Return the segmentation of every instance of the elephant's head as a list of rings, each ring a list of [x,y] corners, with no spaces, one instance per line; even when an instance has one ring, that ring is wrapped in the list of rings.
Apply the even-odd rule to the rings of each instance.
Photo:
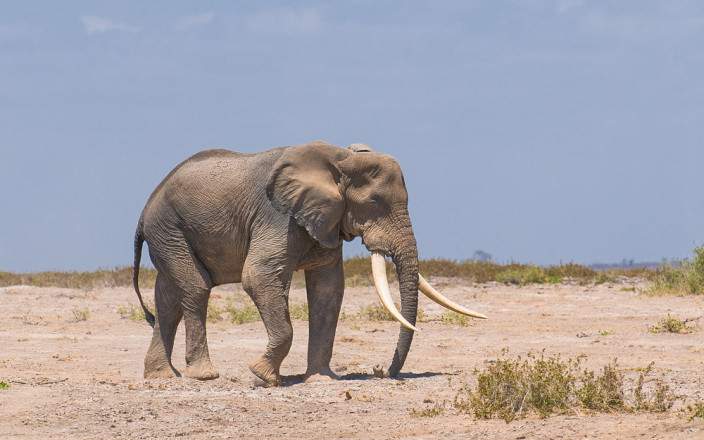
[[[438,303],[458,312],[481,318],[485,317],[450,301],[432,288],[418,273],[418,250],[408,211],[408,195],[400,166],[391,156],[373,152],[368,146],[356,144],[344,149],[322,142],[287,148],[275,165],[267,186],[267,195],[278,210],[290,214],[322,247],[333,248],[340,246],[342,239],[349,240],[359,236],[372,255],[372,270],[376,288],[382,303],[402,325],[393,360],[388,372],[389,376],[396,376],[404,364],[415,331],[419,290]],[[384,256],[389,256],[395,264],[400,289],[401,313],[397,310],[392,300],[386,276]]]

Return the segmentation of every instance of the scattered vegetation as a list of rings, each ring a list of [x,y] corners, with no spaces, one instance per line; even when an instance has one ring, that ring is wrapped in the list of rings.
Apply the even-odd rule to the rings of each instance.
[[[663,318],[656,324],[649,327],[649,332],[656,334],[661,333],[665,333],[686,334],[694,331],[694,327],[688,324],[693,320],[689,319],[682,320],[669,314]]]
[[[223,314],[225,311],[225,309],[220,307],[216,304],[214,302],[210,301],[208,305],[206,321],[211,322],[217,322],[223,320]]]
[[[58,287],[80,289],[132,286],[132,267],[119,267],[112,269],[103,269],[87,272],[52,272],[20,273],[0,272],[0,286],[19,285],[28,285],[42,287]],[[153,288],[156,278],[156,270],[148,268],[140,268],[140,287]]]
[[[77,322],[86,321],[90,318],[90,313],[89,309],[85,308],[81,309],[75,308],[72,311],[73,322]]]
[[[0,380],[0,390],[4,390],[9,388],[10,386],[7,382]]]
[[[663,265],[656,270],[652,278],[653,282],[647,293],[652,294],[670,294],[679,295],[696,294],[694,295],[704,294],[704,247],[697,247],[694,251],[694,257],[690,260],[685,260],[675,264]]]
[[[656,276],[656,271],[641,268],[623,269],[610,269],[606,271],[596,271],[586,266],[571,263],[546,267],[518,263],[498,264],[490,261],[468,260],[427,259],[419,262],[420,270],[425,276],[452,277],[480,283],[493,281],[510,284],[523,285],[533,283],[556,283],[567,280],[573,280],[584,284],[612,281],[622,277],[649,279]],[[14,285],[29,285],[43,287],[59,287],[88,289],[106,287],[124,287],[132,285],[132,267],[118,267],[113,269],[104,269],[88,272],[52,272],[20,273],[0,272],[0,287]],[[344,261],[344,268],[346,279],[345,284],[349,287],[372,285],[369,257],[353,257]],[[140,287],[153,289],[157,274],[154,269],[142,267],[140,271]],[[292,286],[304,286],[302,273],[297,271],[292,282]],[[393,265],[389,262],[387,268],[389,279],[394,280],[396,276]],[[700,277],[699,282],[704,282]]]
[[[299,303],[295,304],[291,304],[289,307],[289,311],[291,319],[297,320],[308,321],[309,315],[309,309],[307,303]]]
[[[238,324],[243,324],[253,322],[260,320],[260,316],[256,307],[252,304],[248,303],[239,307],[232,301],[226,303],[225,312],[229,314],[231,323]]]
[[[357,317],[364,320],[375,321],[396,321],[393,317],[384,307],[379,305],[374,304],[372,305],[368,305],[360,309],[357,315]]]
[[[122,319],[128,319],[134,321],[145,321],[145,315],[143,309],[139,306],[132,304],[125,306],[119,306],[117,311],[120,315]],[[151,306],[151,310],[154,310],[153,306]]]
[[[544,417],[567,412],[576,408],[602,412],[619,411],[643,411],[658,412],[665,411],[671,407],[675,399],[668,387],[661,379],[651,379],[653,364],[643,369],[630,396],[626,391],[624,374],[615,360],[607,365],[598,373],[582,368],[583,357],[575,359],[563,359],[558,356],[537,355],[530,353],[526,357],[508,358],[505,350],[501,357],[492,363],[483,371],[475,371],[478,383],[474,389],[466,385],[460,389],[454,401],[454,407],[461,412],[471,414],[480,419],[500,418],[508,422],[531,413]]]
[[[448,311],[441,314],[440,320],[443,324],[463,327],[467,327],[470,323],[470,318],[465,315],[460,314],[453,311]]]

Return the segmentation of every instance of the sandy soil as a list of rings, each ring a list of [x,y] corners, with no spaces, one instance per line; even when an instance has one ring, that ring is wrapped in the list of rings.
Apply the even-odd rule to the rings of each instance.
[[[338,328],[333,365],[343,380],[324,383],[295,383],[279,388],[256,387],[246,365],[261,353],[267,341],[261,322],[233,326],[226,320],[209,325],[210,352],[221,378],[207,383],[186,379],[144,381],[141,377],[143,357],[152,333],[146,323],[120,318],[117,308],[137,301],[131,288],[99,289],[89,291],[18,286],[0,289],[0,378],[11,385],[0,393],[0,438],[368,438],[523,439],[630,438],[685,439],[704,438],[704,421],[688,421],[680,409],[688,402],[704,398],[704,330],[686,335],[650,334],[646,328],[669,312],[686,318],[704,315],[704,298],[646,297],[623,289],[623,285],[589,287],[573,285],[516,288],[492,285],[471,286],[436,279],[445,294],[489,315],[491,319],[463,327],[425,321],[415,340],[401,380],[373,378],[372,365],[389,363],[399,326],[390,322],[343,321]],[[683,400],[666,414],[573,414],[541,419],[532,417],[507,424],[500,420],[478,421],[453,409],[450,403],[464,382],[474,384],[473,370],[496,358],[505,346],[514,354],[543,350],[565,356],[588,355],[587,367],[599,368],[615,357],[624,368],[639,368],[655,360],[657,371]],[[290,376],[304,372],[308,323],[295,321],[293,347],[281,370]],[[344,308],[349,314],[377,301],[371,288],[347,288]],[[248,301],[236,285],[215,290],[214,301],[223,303],[228,297]],[[433,418],[412,416],[411,410],[446,404],[444,413]],[[176,341],[175,366],[184,367],[182,328]],[[439,307],[423,298],[420,303],[429,317],[439,315]],[[91,311],[87,321],[74,322],[72,310],[77,308]],[[293,289],[290,301],[304,303],[304,289]]]

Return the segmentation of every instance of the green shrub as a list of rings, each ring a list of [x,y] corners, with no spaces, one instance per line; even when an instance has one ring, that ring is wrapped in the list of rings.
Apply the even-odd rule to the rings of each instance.
[[[532,411],[544,417],[556,411],[562,412],[568,408],[576,379],[574,373],[577,365],[571,361],[565,363],[558,357],[545,357],[542,353],[539,357],[529,354],[527,360],[520,357],[515,359],[501,358],[492,363],[485,371],[475,371],[477,378],[476,389],[462,388],[455,399],[454,406],[462,412],[471,413],[478,419],[488,419],[497,417],[509,422]]]
[[[4,390],[9,388],[10,386],[7,382],[0,380],[0,390]]]
[[[575,392],[579,403],[585,408],[597,411],[611,411],[625,408],[624,378],[623,374],[618,368],[616,360],[604,366],[601,375],[596,375],[593,371],[585,370],[582,373],[580,383]]]
[[[507,358],[505,350],[500,358],[492,362],[482,371],[475,370],[477,384],[475,388],[465,385],[458,391],[454,401],[454,407],[463,413],[471,414],[478,419],[500,418],[508,422],[531,413],[544,417],[554,414],[559,414],[579,408],[599,412],[634,411],[663,412],[671,408],[675,398],[662,379],[648,379],[653,367],[652,363],[642,371],[630,398],[625,390],[624,374],[615,360],[603,367],[600,373],[580,368],[584,358],[562,359],[558,356],[546,357],[543,352],[539,356],[529,353],[526,358]],[[646,390],[645,384],[655,383]]]

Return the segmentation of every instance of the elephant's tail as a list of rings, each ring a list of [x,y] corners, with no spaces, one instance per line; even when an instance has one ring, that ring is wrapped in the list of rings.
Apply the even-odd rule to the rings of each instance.
[[[133,286],[145,315],[146,320],[153,329],[155,322],[155,317],[147,308],[143,300],[139,287],[139,274],[142,249],[144,238],[142,234],[142,229],[143,223],[141,217],[135,234],[134,243],[134,254],[133,277]]]

